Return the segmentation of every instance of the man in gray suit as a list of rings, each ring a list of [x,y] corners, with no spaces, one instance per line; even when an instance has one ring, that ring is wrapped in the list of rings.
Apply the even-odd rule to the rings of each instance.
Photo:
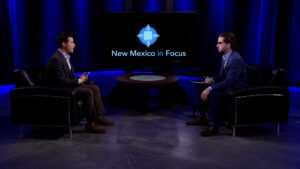
[[[186,122],[187,125],[210,125],[207,129],[201,132],[201,136],[210,136],[219,133],[219,127],[222,123],[222,116],[221,111],[223,100],[227,89],[237,88],[241,88],[247,86],[247,81],[246,66],[244,61],[237,51],[237,40],[235,35],[231,32],[223,32],[218,38],[217,46],[218,50],[222,55],[222,65],[219,74],[213,77],[209,77],[205,78],[205,82],[210,85],[210,86],[203,90],[200,96],[198,107],[200,111],[201,117],[195,120]],[[207,111],[208,119],[205,113]]]
[[[49,85],[64,87],[74,88],[76,91],[77,97],[84,102],[83,107],[84,108],[87,122],[85,129],[87,132],[96,133],[106,133],[106,129],[101,127],[97,124],[110,125],[114,125],[113,121],[108,120],[102,117],[105,112],[102,102],[99,87],[96,85],[85,84],[88,79],[89,72],[85,73],[85,72],[79,77],[74,77],[74,69],[71,64],[70,59],[70,53],[72,53],[75,47],[74,38],[74,34],[69,32],[63,32],[58,34],[56,38],[56,42],[58,49],[51,57],[48,62],[46,69],[47,81]]]

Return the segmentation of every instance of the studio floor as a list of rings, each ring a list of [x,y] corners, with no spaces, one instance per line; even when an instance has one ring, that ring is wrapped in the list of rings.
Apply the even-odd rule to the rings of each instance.
[[[291,105],[289,123],[281,125],[281,132],[280,136],[275,136],[276,126],[272,124],[242,127],[237,129],[237,137],[233,137],[230,127],[222,127],[219,135],[208,137],[201,137],[199,132],[207,127],[200,126],[186,126],[185,121],[192,119],[194,85],[188,84],[189,78],[181,77],[180,84],[188,94],[188,103],[176,104],[169,108],[153,108],[147,113],[134,108],[112,103],[104,97],[110,94],[115,83],[113,74],[99,74],[95,78],[103,80],[95,81],[99,84],[104,99],[104,103],[107,113],[106,118],[116,121],[114,126],[106,127],[107,134],[92,134],[84,132],[84,120],[73,128],[73,139],[69,138],[68,130],[60,128],[46,128],[24,127],[24,137],[20,139],[20,128],[11,124],[8,93],[1,93],[0,116],[0,163],[1,169],[64,169],[68,168],[77,169],[97,169],[101,168],[106,169],[192,169],[200,168],[205,169],[240,169],[264,169],[268,168],[277,169],[300,169],[300,164],[300,112],[297,102],[299,98],[299,89],[291,94]]]

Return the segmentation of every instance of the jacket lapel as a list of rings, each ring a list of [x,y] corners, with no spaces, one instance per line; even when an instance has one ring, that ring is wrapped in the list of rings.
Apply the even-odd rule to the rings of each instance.
[[[63,55],[60,51],[57,51],[59,56],[60,56],[60,59],[61,61],[64,65],[64,69],[66,70],[69,77],[74,78],[75,77],[74,74],[74,70],[71,63],[70,62],[71,67],[71,71],[66,60]]]
[[[222,64],[220,72],[220,75],[218,76],[223,77],[224,76],[225,77],[227,73],[227,70],[231,62],[231,57],[234,52],[235,51],[232,51],[228,58],[227,63],[226,61],[226,66],[225,64],[225,60],[224,62],[222,57]]]
[[[235,51],[232,51],[228,58],[226,65],[224,66],[224,70],[227,70],[229,66],[231,63],[232,56]]]

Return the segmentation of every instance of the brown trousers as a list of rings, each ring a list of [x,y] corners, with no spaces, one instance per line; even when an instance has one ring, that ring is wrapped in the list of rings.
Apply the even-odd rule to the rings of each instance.
[[[82,85],[75,88],[77,98],[83,101],[83,109],[86,116],[87,123],[96,122],[98,117],[101,116],[106,113],[101,99],[100,90],[98,86],[96,85]]]

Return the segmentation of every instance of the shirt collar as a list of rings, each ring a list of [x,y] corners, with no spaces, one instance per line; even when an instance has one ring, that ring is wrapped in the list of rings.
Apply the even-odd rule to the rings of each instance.
[[[59,48],[58,51],[62,53],[65,59],[68,60],[70,59],[70,55],[65,55]]]
[[[232,50],[231,50],[225,55],[223,55],[223,59],[226,60],[227,60],[232,52]]]

